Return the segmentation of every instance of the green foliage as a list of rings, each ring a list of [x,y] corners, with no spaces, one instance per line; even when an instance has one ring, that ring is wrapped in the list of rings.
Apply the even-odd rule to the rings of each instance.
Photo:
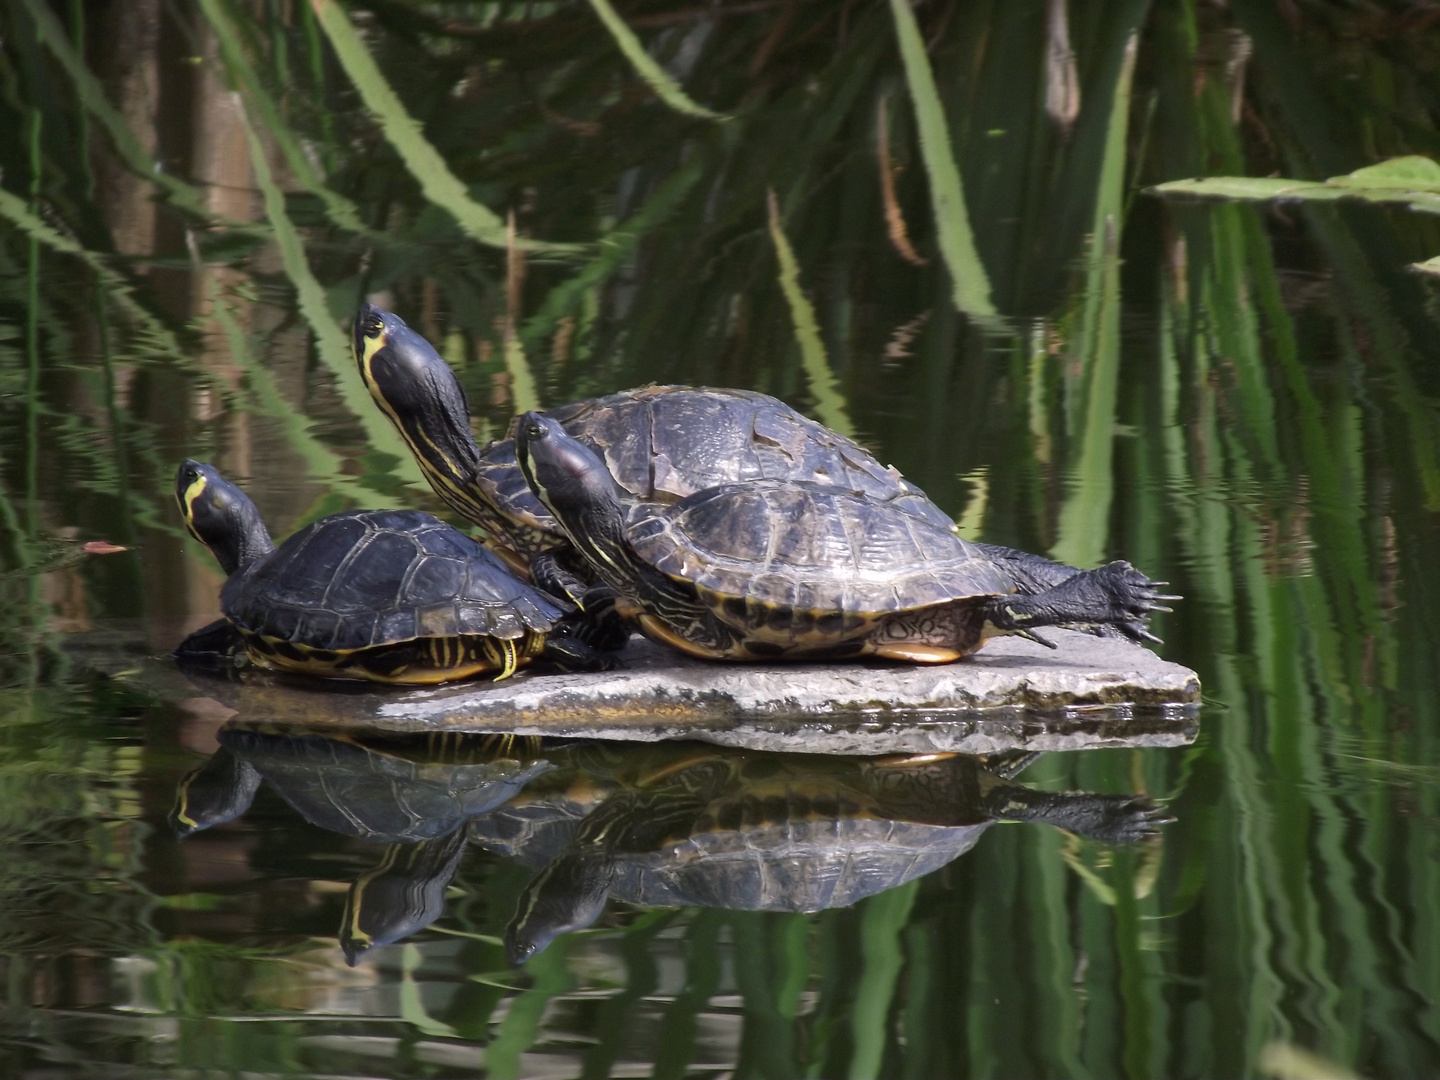
[[[1440,365],[1436,365],[1440,179],[1434,34],[1406,7],[1262,2],[717,4],[216,0],[158,6],[151,38],[106,5],[16,0],[0,9],[0,920],[9,1027],[3,1068],[412,1075],[456,1071],[776,1076],[1248,1075],[1319,1067],[1373,1077],[1432,1075],[1440,1062],[1440,913],[1435,521],[1440,502]],[[1090,564],[1127,557],[1187,598],[1157,624],[1166,655],[1200,669],[1211,706],[1192,749],[1051,755],[1026,775],[1036,786],[1151,792],[1177,816],[1157,846],[1120,853],[1034,826],[997,827],[944,872],[845,912],[619,914],[511,972],[496,942],[530,871],[472,851],[438,930],[345,970],[333,943],[346,874],[374,860],[351,841],[307,833],[275,799],[239,823],[177,846],[162,823],[189,744],[204,745],[215,718],[134,690],[135,672],[213,610],[217,578],[179,529],[169,485],[181,456],[210,457],[243,478],[280,530],[345,505],[435,505],[356,378],[341,324],[360,297],[377,297],[446,349],[484,431],[501,432],[513,409],[661,380],[748,386],[779,394],[871,445],[980,536]],[[71,558],[91,538],[127,544],[123,555]]]
[[[1163,196],[1255,201],[1327,202],[1351,198],[1372,203],[1397,203],[1419,212],[1440,213],[1440,163],[1420,155],[1408,155],[1363,168],[1318,183],[1275,178],[1221,177],[1175,181],[1157,185],[1149,189],[1151,193]],[[1435,258],[1411,265],[1425,272],[1435,272]]]

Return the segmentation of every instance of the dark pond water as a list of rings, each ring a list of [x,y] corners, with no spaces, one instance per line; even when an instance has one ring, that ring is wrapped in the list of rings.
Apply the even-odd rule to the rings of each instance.
[[[1176,204],[1143,193],[1149,184],[1202,174],[1327,178],[1407,153],[1440,159],[1440,32],[1430,7],[1326,2],[924,3],[914,10],[877,0],[622,1],[642,71],[591,3],[234,0],[8,3],[0,6],[0,1076],[1418,1077],[1440,1075],[1440,723],[1436,705],[1440,454],[1440,282],[1409,267],[1440,253],[1440,220],[1397,203]],[[530,744],[294,741],[236,725],[214,695],[157,692],[158,657],[217,613],[218,568],[182,528],[169,491],[180,458],[210,459],[248,487],[277,534],[350,505],[441,508],[359,382],[344,342],[349,316],[363,298],[393,308],[441,348],[468,390],[481,437],[500,432],[514,410],[661,380],[759,388],[860,439],[955,515],[964,533],[1089,566],[1124,556],[1186,597],[1156,623],[1165,655],[1200,672],[1207,700],[1192,744],[950,763],[924,807],[875,794],[875,761]],[[768,850],[736,823],[788,818],[793,837],[831,822],[852,879],[760,883],[763,856],[719,874],[677,877],[662,851],[680,828]],[[546,902],[613,893],[598,921],[511,967],[502,938],[533,877],[602,808],[632,843],[589,842]],[[1174,823],[1129,846],[1094,821],[1135,795],[1157,800]],[[191,789],[193,812],[233,818],[180,840],[168,819],[180,781],[223,747]],[[836,903],[814,914],[742,909],[774,894]],[[408,891],[404,942],[362,947],[395,931],[389,900]],[[422,838],[401,804],[464,829]]]

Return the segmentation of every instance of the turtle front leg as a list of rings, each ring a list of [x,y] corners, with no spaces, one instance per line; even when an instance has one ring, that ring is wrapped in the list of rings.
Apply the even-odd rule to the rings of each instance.
[[[614,653],[624,642],[624,638],[618,639],[611,624],[597,626],[591,619],[588,612],[578,612],[564,618],[546,638],[539,657],[567,672],[584,672],[613,670],[621,665]],[[611,611],[610,618],[614,623],[622,620]],[[625,639],[629,636],[628,626],[625,631]]]
[[[533,557],[530,562],[530,577],[535,586],[553,595],[570,601],[582,607],[585,595],[591,586],[576,574],[565,567],[553,552],[544,552]]]
[[[1112,626],[1134,641],[1161,642],[1148,629],[1148,615],[1154,611],[1171,611],[1160,602],[1181,598],[1159,592],[1167,583],[1152,581],[1127,562],[1117,561],[1093,570],[1077,573],[1053,587],[1029,596],[1017,594],[994,597],[987,601],[984,615],[994,633],[1015,633],[1053,647],[1052,643],[1032,632],[1034,627],[1057,626],[1080,628],[1103,625]]]

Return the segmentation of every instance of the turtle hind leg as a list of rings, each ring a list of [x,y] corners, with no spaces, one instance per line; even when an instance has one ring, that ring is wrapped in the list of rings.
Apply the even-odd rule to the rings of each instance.
[[[1050,644],[1031,632],[1032,628],[1044,626],[1086,627],[1101,625],[1113,626],[1132,640],[1160,642],[1148,629],[1148,615],[1154,611],[1170,611],[1160,602],[1180,598],[1159,592],[1166,583],[1151,581],[1127,562],[1116,561],[1096,569],[1075,574],[1058,585],[1031,596],[1015,594],[990,598],[986,603],[984,615],[994,632],[1020,634]]]
[[[1006,782],[994,788],[985,797],[985,811],[998,820],[1042,822],[1109,844],[1128,844],[1143,841],[1158,834],[1162,827],[1176,820],[1165,807],[1145,796],[1078,792],[1043,792]]]
[[[1075,567],[1054,561],[1039,555],[1008,547],[977,542],[975,545],[988,560],[999,565],[1015,583],[1016,591],[1023,595],[1035,595],[1061,584],[1082,571]]]

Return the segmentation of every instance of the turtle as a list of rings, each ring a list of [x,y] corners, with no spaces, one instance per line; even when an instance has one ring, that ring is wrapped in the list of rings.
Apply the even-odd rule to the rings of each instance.
[[[338,939],[351,967],[369,949],[405,938],[433,922],[445,909],[445,891],[457,871],[467,843],[466,823],[505,804],[533,780],[555,769],[537,739],[455,733],[339,735],[232,723],[219,732],[217,752],[180,782],[170,821],[178,836],[185,837],[245,813],[263,780],[307,821],[333,832],[387,845],[378,864],[355,879],[348,892]]]
[[[1018,750],[986,758],[949,753],[863,758],[718,750],[688,765],[618,790],[583,819],[565,849],[524,888],[503,938],[509,958],[518,965],[539,953],[558,935],[593,924],[611,897],[646,907],[707,906],[746,910],[805,912],[847,905],[928,874],[970,850],[990,824],[1003,820],[1047,823],[1115,845],[1152,838],[1171,819],[1164,809],[1145,796],[1033,791],[1012,779],[1040,755]]]
[[[412,842],[442,837],[508,801],[533,780],[556,768],[539,750],[538,738],[458,733],[332,733],[290,730],[232,721],[219,731],[217,752],[180,782],[170,822],[181,837],[235,818],[247,810],[262,780],[308,821],[327,830],[376,842]]]
[[[669,504],[637,499],[617,483],[601,458],[554,419],[532,411],[520,419],[516,455],[525,478],[602,581],[619,595],[622,614],[635,615],[645,636],[698,657],[731,660],[824,659],[870,656],[910,662],[950,662],[973,652],[996,634],[1017,634],[1053,647],[1034,627],[1110,625],[1133,639],[1159,641],[1147,628],[1147,615],[1171,597],[1126,561],[1071,575],[1053,588],[1022,595],[1004,566],[948,528],[893,503],[880,502],[841,486],[768,480],[716,485]]]
[[[544,413],[600,452],[618,484],[636,498],[669,503],[718,484],[757,480],[799,480],[845,486],[875,501],[901,507],[945,530],[955,527],[948,516],[894,468],[883,465],[858,443],[806,417],[775,397],[749,390],[657,384],[572,403]],[[575,554],[562,527],[526,484],[515,459],[514,420],[507,436],[481,449],[472,435],[467,398],[453,370],[425,338],[392,313],[367,303],[358,308],[352,342],[358,369],[374,400],[399,431],[435,492],[462,517],[484,529],[492,544],[518,572],[531,571],[537,584],[581,602],[590,582],[590,570]],[[1021,592],[1033,593],[1053,586],[1080,571],[1034,554],[998,545],[978,545],[992,561],[1004,563]]]
[[[189,531],[212,551],[228,578],[221,590],[221,610],[252,662],[285,670],[390,683],[428,684],[493,672],[502,679],[539,656],[572,670],[605,667],[612,663],[588,643],[584,626],[570,603],[520,581],[501,560],[462,531],[429,514],[411,510],[354,510],[331,515],[306,526],[275,547],[253,502],[213,466],[187,459],[177,472],[176,497]],[[212,653],[227,630],[213,623],[182,643],[178,655]]]

